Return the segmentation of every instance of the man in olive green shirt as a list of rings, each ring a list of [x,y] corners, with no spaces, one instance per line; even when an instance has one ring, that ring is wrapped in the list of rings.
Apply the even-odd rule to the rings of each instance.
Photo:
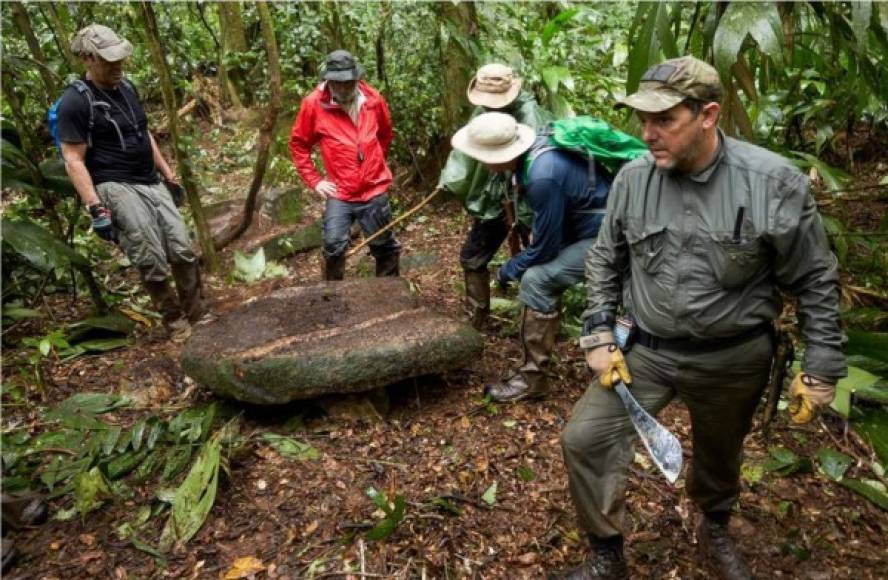
[[[613,387],[621,379],[650,413],[658,413],[676,394],[688,405],[693,429],[693,457],[686,481],[687,492],[703,513],[696,537],[704,555],[722,578],[749,579],[752,573],[728,533],[728,517],[738,495],[742,445],[769,374],[774,347],[771,325],[782,309],[781,289],[798,297],[798,320],[806,349],[801,371],[791,385],[790,419],[800,424],[809,421],[833,399],[836,381],[846,374],[843,334],[839,323],[837,262],[830,249],[805,176],[783,158],[762,148],[727,137],[717,128],[722,90],[716,70],[691,56],[662,62],[645,73],[638,91],[618,103],[636,110],[651,154],[625,165],[613,183],[604,223],[586,261],[588,300],[581,343],[590,369],[597,379],[578,403],[561,437],[572,497],[593,548],[585,563],[565,577],[577,579],[628,577],[622,550],[626,471],[633,456],[634,429]],[[634,318],[637,341],[625,359],[611,332],[620,307]]]

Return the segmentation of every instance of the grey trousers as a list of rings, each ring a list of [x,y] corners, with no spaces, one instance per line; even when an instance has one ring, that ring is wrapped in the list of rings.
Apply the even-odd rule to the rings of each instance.
[[[693,501],[704,511],[729,511],[738,496],[743,440],[750,430],[752,417],[768,378],[773,350],[773,340],[770,335],[763,335],[738,345],[713,352],[689,354],[650,349],[636,344],[626,358],[633,380],[630,390],[642,406],[654,416],[677,394],[687,406],[691,416],[693,456],[685,486]],[[595,537],[606,538],[623,533],[625,513],[625,491],[628,465],[632,460],[637,436],[621,401],[615,392],[601,388],[595,380],[574,408],[572,417],[562,433],[562,448],[568,471],[571,495],[577,510],[581,528]]]
[[[113,224],[118,236],[120,246],[133,266],[138,268],[144,280],[159,281],[167,279],[171,275],[170,263],[192,263],[195,259],[188,232],[180,214],[164,184],[145,185],[116,182],[105,182],[96,186],[97,193],[103,204],[111,211]]]
[[[531,267],[525,272],[520,281],[519,300],[528,307],[541,313],[550,314],[557,311],[559,299],[564,291],[571,286],[585,280],[585,257],[588,249],[594,242],[596,238],[588,238],[574,243],[562,249],[556,257],[548,262]]]

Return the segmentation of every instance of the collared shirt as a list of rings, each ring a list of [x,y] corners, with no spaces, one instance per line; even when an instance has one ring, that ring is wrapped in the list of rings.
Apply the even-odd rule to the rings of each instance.
[[[657,169],[650,154],[626,165],[615,178],[608,201],[608,212],[596,242],[586,258],[588,301],[584,319],[600,312],[615,313],[621,302],[645,331],[661,337],[714,338],[732,336],[775,319],[782,312],[781,289],[798,296],[798,318],[806,349],[803,370],[818,377],[837,378],[847,374],[843,350],[846,339],[841,330],[838,309],[839,291],[837,261],[831,250],[805,176],[784,158],[757,146],[720,135],[720,148],[712,164],[693,175]]]

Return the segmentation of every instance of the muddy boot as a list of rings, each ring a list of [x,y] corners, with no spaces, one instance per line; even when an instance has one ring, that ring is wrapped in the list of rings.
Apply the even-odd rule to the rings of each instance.
[[[485,328],[489,319],[490,307],[490,272],[486,269],[482,271],[473,271],[465,270],[466,306],[469,313],[472,326],[477,330],[481,330]]]
[[[559,327],[559,314],[557,310],[550,314],[544,314],[526,307],[522,307],[520,334],[525,361],[515,374],[504,382],[485,386],[485,394],[494,402],[508,402],[531,398],[540,398],[545,395],[547,386],[546,371]]]
[[[156,280],[143,280],[143,285],[151,298],[154,308],[162,315],[162,319],[165,326],[181,318],[182,312],[176,296],[167,280],[156,281]]]
[[[395,277],[399,276],[399,252],[394,252],[381,256],[375,257],[376,267],[375,277]]]
[[[17,494],[6,493],[2,495],[2,503],[1,507],[3,528],[20,529],[26,527],[39,525],[45,522],[48,516],[48,505],[42,498],[32,493]]]
[[[167,280],[158,281],[148,280],[143,280],[143,284],[151,298],[155,309],[162,315],[162,323],[170,339],[176,342],[184,342],[190,335],[190,325],[184,317],[177,298]]]
[[[18,554],[13,541],[11,538],[3,537],[0,540],[0,546],[2,546],[2,560],[0,560],[0,573],[6,574],[11,568],[17,558]]]
[[[202,296],[201,274],[198,262],[195,260],[191,262],[171,263],[173,277],[178,293],[180,306],[182,311],[190,323],[196,323],[205,312]]]
[[[346,262],[346,257],[343,253],[343,255],[325,258],[324,269],[324,280],[329,281],[336,281],[343,280],[344,278]]]
[[[621,580],[629,578],[628,570],[623,551],[623,539],[621,535],[611,538],[601,540],[590,537],[591,549],[584,562],[577,568],[564,572],[549,574],[549,580]]]
[[[704,516],[697,530],[698,547],[703,558],[723,580],[752,580],[752,575],[744,557],[729,534],[728,518],[719,513],[719,517],[712,518]]]

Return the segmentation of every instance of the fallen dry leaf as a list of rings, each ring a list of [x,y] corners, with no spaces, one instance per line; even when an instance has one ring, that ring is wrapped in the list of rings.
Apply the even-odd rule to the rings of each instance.
[[[235,580],[248,577],[265,570],[265,566],[260,560],[253,556],[245,556],[237,559],[232,566],[222,577],[223,580]]]

